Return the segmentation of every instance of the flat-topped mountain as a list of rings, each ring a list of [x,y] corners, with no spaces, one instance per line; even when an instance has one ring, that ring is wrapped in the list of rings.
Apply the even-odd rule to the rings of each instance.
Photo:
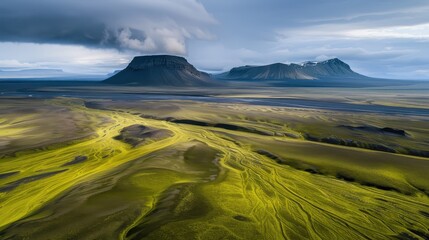
[[[320,62],[307,62],[300,64],[294,64],[296,63],[288,64],[278,63],[261,66],[244,66],[231,69],[230,71],[216,76],[218,79],[235,80],[304,80],[327,79],[336,79],[340,78],[344,79],[351,78],[355,79],[358,78],[368,78],[355,72],[351,69],[349,65],[337,58],[332,59]]]
[[[212,84],[210,76],[206,73],[198,71],[193,65],[189,64],[185,58],[176,56],[164,55],[155,55],[151,56],[141,56],[135,57],[127,67],[113,76],[105,80],[104,83],[115,84],[133,85],[156,86],[202,86]]]

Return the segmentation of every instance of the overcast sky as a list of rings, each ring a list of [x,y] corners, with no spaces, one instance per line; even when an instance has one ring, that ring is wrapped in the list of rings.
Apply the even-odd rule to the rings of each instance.
[[[7,71],[25,69],[62,69],[66,72],[85,74],[105,74],[124,67],[135,55],[156,54],[168,54],[183,55],[198,68],[207,71],[223,71],[235,66],[250,64],[267,64],[277,62],[300,62],[308,60],[324,60],[337,57],[350,64],[353,69],[364,74],[376,77],[410,79],[429,79],[429,1],[424,0],[227,0],[62,0],[0,0],[0,70]]]

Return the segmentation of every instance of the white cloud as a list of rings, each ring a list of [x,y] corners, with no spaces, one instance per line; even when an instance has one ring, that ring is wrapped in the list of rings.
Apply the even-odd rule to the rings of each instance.
[[[323,61],[337,57],[335,56],[331,56],[333,55],[328,56],[323,54],[324,55],[320,55],[315,58],[316,61]]]
[[[336,40],[341,39],[348,40],[371,39],[396,39],[394,38],[404,39],[429,40],[429,23],[420,24],[405,26],[387,26],[389,27],[382,26],[369,28],[354,24],[342,24],[328,24],[314,25],[298,28],[287,28],[276,31],[278,41],[289,40],[312,41],[319,40]]]
[[[1,71],[1,69],[21,69],[36,68],[41,67],[36,63],[21,62],[15,59],[2,59],[4,60],[0,60]]]
[[[45,44],[23,43],[0,43],[0,50],[3,60],[0,60],[0,69],[11,69],[18,70],[38,68],[43,69],[61,69],[65,72],[81,74],[105,74],[114,70],[125,66],[132,58],[134,54],[131,52],[123,52],[112,49],[101,49],[89,48],[82,46],[58,44]]]
[[[148,48],[148,44],[143,43],[147,40],[142,40],[135,38],[132,37],[132,34],[128,27],[119,31],[118,38],[117,38],[121,47],[124,48],[133,50],[140,51],[154,50],[156,47],[151,38],[149,38],[152,43],[149,43],[149,50]]]
[[[346,37],[355,38],[381,39],[390,39],[394,38],[409,39],[414,39],[429,40],[429,23],[425,23],[427,24],[422,24],[407,26],[383,27],[375,28],[357,29],[348,31],[344,31],[342,34],[340,33],[337,35],[342,35]]]
[[[186,52],[186,47],[184,41],[177,38],[171,37],[164,37],[163,40],[164,47],[166,50],[168,52],[176,54],[185,54]]]
[[[429,76],[429,68],[427,69],[423,69],[415,70],[414,73],[418,75],[425,76],[425,77]]]
[[[261,64],[260,60],[261,60],[262,53],[250,49],[244,48],[232,49],[225,46],[223,44],[211,43],[209,47],[202,47],[198,46],[198,43],[194,43],[191,47],[189,51],[190,55],[190,62],[196,64],[200,69],[211,72],[217,72],[226,71],[233,67],[241,65],[250,64]]]

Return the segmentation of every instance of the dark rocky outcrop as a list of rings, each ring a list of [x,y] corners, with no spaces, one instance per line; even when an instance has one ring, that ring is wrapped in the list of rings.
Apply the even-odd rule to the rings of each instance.
[[[10,177],[15,175],[19,173],[19,171],[13,171],[15,172],[0,173],[0,179],[2,179]]]
[[[195,67],[188,63],[186,59],[182,57],[166,55],[156,55],[152,56],[143,56],[135,57],[127,67],[113,76],[105,80],[104,83],[112,84],[129,85],[160,86],[173,86],[177,87],[188,86],[186,87],[212,85],[213,83],[209,75],[206,73],[198,71]]]
[[[355,126],[343,125],[338,126],[341,128],[345,128],[351,130],[355,130],[368,132],[372,133],[385,134],[400,136],[405,137],[409,135],[405,130],[392,128],[388,127],[378,128],[380,127],[371,126],[367,125],[363,126]]]
[[[398,152],[394,149],[389,147],[382,144],[367,143],[358,141],[351,139],[344,139],[333,136],[327,137],[317,137],[307,133],[303,134],[304,139],[311,141],[326,143],[330,144],[346,146],[359,148],[363,148],[378,151],[388,152],[392,153],[396,153]]]
[[[164,129],[158,129],[137,124],[126,127],[121,130],[120,135],[114,137],[115,140],[121,141],[130,145],[133,147],[136,147],[149,141],[155,141],[163,139],[172,136],[172,132],[168,130]]]
[[[73,160],[64,164],[63,166],[68,166],[78,164],[86,161],[87,159],[88,161],[88,157],[86,156],[76,156]]]
[[[48,172],[36,175],[25,177],[15,181],[8,183],[3,186],[0,187],[0,193],[10,192],[11,191],[15,189],[21,185],[32,182],[42,179],[50,177],[63,172],[67,171],[67,169],[63,169],[65,170],[54,171],[52,172]]]
[[[307,62],[300,64],[288,64],[278,63],[262,66],[245,66],[233,68],[229,72],[218,75],[216,78],[230,80],[313,80],[318,79],[343,78],[368,78],[353,71],[349,65],[337,58],[332,59],[320,62]]]
[[[237,131],[251,133],[267,136],[271,136],[274,134],[267,132],[263,131],[252,128],[244,127],[236,125],[229,124],[223,123],[212,123],[193,120],[185,119],[166,119],[164,120],[180,124],[185,124],[199,126],[203,126],[226,129],[227,130]]]

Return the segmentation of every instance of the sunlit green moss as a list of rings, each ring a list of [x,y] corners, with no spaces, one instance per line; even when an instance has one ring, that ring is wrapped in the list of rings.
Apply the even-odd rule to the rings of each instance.
[[[157,119],[140,117],[144,110],[132,109],[125,112],[84,108],[80,100],[56,99],[53,104],[69,107],[73,112],[84,114],[90,122],[95,135],[61,147],[22,153],[2,159],[0,173],[20,172],[0,179],[0,230],[0,238],[63,239],[73,238],[84,239],[220,239],[385,239],[403,236],[424,238],[428,233],[429,198],[425,192],[429,187],[429,182],[425,176],[429,166],[428,159],[311,142],[280,135],[267,136],[219,128],[179,124],[163,120],[161,116],[174,109],[165,104]],[[257,116],[258,108],[250,108],[235,119],[231,112],[223,111],[224,117],[214,116],[212,112],[195,114],[198,104],[190,103],[178,104],[173,117],[190,117],[202,121],[223,122],[273,132],[289,129],[287,122],[283,123],[277,118],[270,122]],[[114,139],[122,129],[135,124],[168,130],[172,133],[170,137],[135,147]],[[286,162],[279,162],[257,152],[258,149],[268,151]],[[77,156],[86,156],[85,160],[66,166]],[[259,113],[263,114],[275,111],[264,106]],[[240,111],[239,107],[227,105],[228,111]]]

